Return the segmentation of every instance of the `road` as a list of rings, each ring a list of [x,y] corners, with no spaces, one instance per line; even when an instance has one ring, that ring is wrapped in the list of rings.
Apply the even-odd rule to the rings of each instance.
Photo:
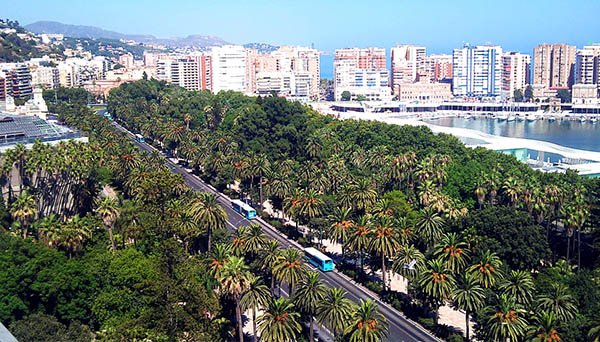
[[[389,325],[387,342],[441,341],[416,323],[405,318],[400,312],[378,299],[376,295],[352,281],[346,276],[336,271],[331,272],[320,272],[323,282],[330,287],[341,288],[348,292],[347,297],[358,304],[359,299],[372,299],[376,301],[379,307],[379,311],[387,318]],[[302,246],[294,241],[288,239],[273,227],[261,219],[257,219],[250,222],[233,210],[229,198],[204,182],[198,177],[189,173],[182,167],[165,158],[165,163],[171,171],[182,175],[187,185],[194,190],[213,193],[217,196],[218,202],[224,206],[228,215],[228,225],[234,229],[241,226],[248,226],[253,223],[258,224],[263,228],[263,232],[271,239],[278,241],[283,248],[292,247],[302,250]],[[141,143],[134,141],[138,148],[149,153],[158,150],[146,143]],[[113,122],[114,127],[127,134],[133,139],[133,134],[117,123]]]

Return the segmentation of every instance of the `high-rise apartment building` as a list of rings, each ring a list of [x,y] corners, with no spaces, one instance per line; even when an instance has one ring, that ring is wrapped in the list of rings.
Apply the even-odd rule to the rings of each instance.
[[[5,100],[6,98],[7,93],[6,84],[6,75],[0,71],[0,100]]]
[[[580,84],[596,84],[600,88],[600,43],[595,45],[585,46],[576,53],[575,74],[575,83]]]
[[[452,80],[453,76],[453,66],[452,55],[444,54],[434,54],[426,57],[425,68],[428,79],[432,82],[447,82]]]
[[[398,45],[398,46],[391,48],[391,82],[394,94],[398,95],[398,88],[400,84],[404,84],[417,82],[420,78],[425,76],[426,63],[426,48],[421,46],[409,45]]]
[[[247,91],[247,50],[242,46],[227,45],[219,47],[213,47],[211,51],[212,67],[212,86],[211,90],[215,93],[222,91],[236,91],[243,92]]]
[[[467,45],[462,48],[453,49],[453,93],[457,96],[497,96],[501,95],[502,87],[502,48],[499,46],[471,46]]]
[[[350,93],[353,98],[358,98],[363,97],[370,100],[375,100],[386,99],[390,97],[391,90],[389,84],[389,75],[386,65],[386,54],[385,49],[377,48],[348,48],[336,50],[334,60],[334,97],[336,101],[342,100],[342,94],[346,91]]]
[[[124,66],[125,68],[130,69],[134,66],[134,58],[132,54],[128,53],[126,54],[124,54],[118,57],[118,63]]]
[[[565,44],[543,44],[534,48],[534,61],[533,84],[540,89],[553,90],[570,88],[574,80],[574,70],[576,47]]]
[[[60,78],[59,69],[55,67],[45,66],[32,66],[31,69],[32,81],[32,85],[36,86],[40,86],[47,89],[51,89],[58,88],[60,84]]]
[[[171,58],[159,60],[157,64],[156,74],[158,79],[169,83],[176,84],[188,90],[201,90],[210,89],[211,76],[210,69],[210,58],[202,54],[175,58]]]
[[[14,98],[28,98],[32,96],[33,90],[31,82],[32,78],[30,71],[27,65],[23,64],[7,64],[0,71],[4,74],[6,94],[11,96]]]
[[[530,82],[530,69],[531,59],[530,55],[517,52],[506,52],[502,57],[502,90],[503,88],[502,96],[507,99],[513,98],[515,90],[520,90],[524,93],[526,87]]]
[[[249,93],[258,94],[269,94],[273,91],[282,96],[318,99],[319,95],[320,69],[320,60],[318,50],[301,47],[284,46],[273,52],[268,54],[261,54],[252,49],[248,54],[247,71],[247,75],[248,82],[247,89]]]

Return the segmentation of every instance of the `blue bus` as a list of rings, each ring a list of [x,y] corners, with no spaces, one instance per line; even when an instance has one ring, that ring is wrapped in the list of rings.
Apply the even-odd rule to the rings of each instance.
[[[331,258],[330,258],[318,250],[312,247],[308,247],[304,249],[305,255],[305,259],[313,265],[321,270],[325,272],[334,270],[335,266]]]
[[[145,142],[145,138],[140,134],[135,134],[135,139],[136,141],[141,143]]]
[[[114,120],[112,116],[112,115],[107,112],[106,111],[103,115],[103,117],[110,121],[111,122],[115,121]]]
[[[254,209],[249,205],[240,200],[236,199],[231,201],[232,208],[237,212],[239,213],[247,219],[253,219],[257,217],[256,210]]]

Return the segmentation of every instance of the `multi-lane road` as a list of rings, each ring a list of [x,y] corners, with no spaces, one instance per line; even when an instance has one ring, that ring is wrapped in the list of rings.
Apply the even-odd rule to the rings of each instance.
[[[327,286],[341,288],[348,292],[347,297],[356,303],[361,299],[365,299],[370,298],[376,301],[379,307],[379,311],[387,318],[389,325],[388,336],[387,341],[394,342],[433,341],[440,341],[416,323],[405,318],[401,313],[382,301],[374,294],[363,287],[353,282],[346,276],[336,271],[331,272],[320,272],[322,280]],[[222,204],[227,211],[229,228],[236,229],[241,226],[247,226],[253,223],[258,224],[262,227],[264,233],[271,239],[278,241],[283,248],[289,247],[302,249],[302,246],[280,234],[275,228],[260,219],[249,221],[234,211],[231,206],[229,198],[201,180],[197,176],[190,174],[182,167],[165,158],[165,163],[171,171],[182,175],[187,185],[197,191],[209,192],[215,194],[220,204]],[[147,152],[151,153],[157,150],[148,144],[134,141],[138,148]],[[121,131],[129,135],[133,139],[133,134],[117,123],[113,122],[114,126]]]

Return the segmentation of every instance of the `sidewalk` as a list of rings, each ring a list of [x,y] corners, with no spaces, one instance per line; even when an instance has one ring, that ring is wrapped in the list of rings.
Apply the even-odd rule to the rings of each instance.
[[[447,303],[439,309],[439,318],[438,323],[454,327],[461,330],[464,335],[465,327],[465,314],[455,309]],[[407,294],[408,292],[407,288],[408,282],[404,277],[388,269],[388,277],[389,285],[391,290]],[[322,239],[323,245],[326,252],[333,254],[342,255],[342,245],[328,239]],[[273,217],[279,218],[283,218],[282,212],[273,208],[272,204],[268,201],[265,201],[263,205],[264,211]],[[302,225],[298,225],[299,231],[305,235],[309,228]],[[295,221],[284,217],[286,224],[295,226],[296,225]],[[373,273],[381,282],[382,276],[381,269]],[[473,337],[474,327],[474,322],[470,319],[470,327],[471,337]],[[372,271],[366,266],[365,271],[369,275]],[[319,241],[318,237],[314,237],[313,242],[318,243]]]

